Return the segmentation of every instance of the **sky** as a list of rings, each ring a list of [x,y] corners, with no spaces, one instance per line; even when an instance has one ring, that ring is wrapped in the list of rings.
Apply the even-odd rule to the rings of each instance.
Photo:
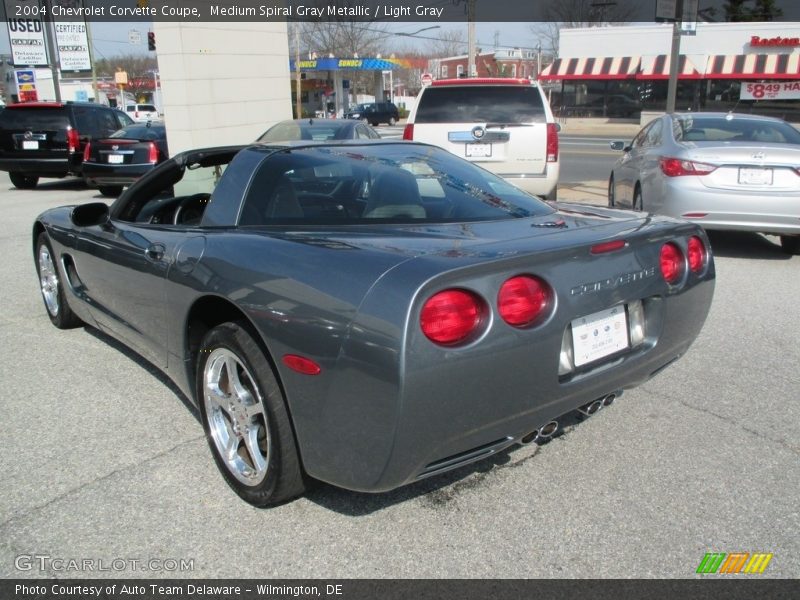
[[[146,23],[92,22],[91,27],[94,53],[97,59],[129,54],[147,54],[147,35],[148,27]],[[494,40],[495,32],[499,32],[499,47],[534,47],[538,40],[530,31],[531,23],[476,23],[476,35],[479,47],[487,49],[494,48]],[[462,30],[465,41],[467,37],[467,23],[443,23],[439,24],[442,29],[427,31],[418,35],[428,37],[435,37],[448,30]],[[414,32],[426,26],[426,23],[397,23],[390,26],[390,30],[401,32]],[[5,33],[0,33],[0,53],[6,54],[10,52],[7,28]],[[141,44],[134,46],[129,43],[129,30],[136,30],[140,33]],[[409,39],[397,38],[401,45],[408,45]],[[424,48],[429,40],[417,39],[421,47]]]

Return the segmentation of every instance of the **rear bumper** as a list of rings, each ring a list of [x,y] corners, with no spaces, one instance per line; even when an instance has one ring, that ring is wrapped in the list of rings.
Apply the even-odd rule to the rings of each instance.
[[[540,174],[512,173],[507,173],[497,172],[492,169],[490,163],[481,165],[524,191],[537,196],[545,197],[555,190],[557,185],[560,170],[558,161],[554,163],[547,163],[545,172]]]
[[[0,158],[0,170],[10,172],[19,172],[28,175],[32,175],[44,177],[63,177],[69,174],[79,174],[80,170],[80,163],[69,159],[59,158],[54,159],[50,158]]]
[[[800,194],[793,192],[769,194],[712,189],[688,178],[678,178],[686,181],[664,181],[663,201],[654,197],[652,204],[645,198],[645,210],[689,220],[707,229],[747,231],[777,234],[800,234]]]
[[[154,169],[152,163],[132,165],[106,165],[98,163],[84,163],[82,175],[88,185],[129,185],[137,181],[140,177]]]

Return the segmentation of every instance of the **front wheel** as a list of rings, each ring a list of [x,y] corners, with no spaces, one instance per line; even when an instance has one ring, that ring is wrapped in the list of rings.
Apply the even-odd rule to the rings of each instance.
[[[14,186],[19,189],[32,189],[36,187],[39,177],[28,175],[18,172],[9,172],[9,178]]]
[[[245,501],[260,507],[277,504],[299,495],[305,490],[302,470],[294,436],[283,396],[274,373],[262,350],[244,324],[230,322],[219,325],[208,332],[201,343],[197,368],[196,394],[205,432],[216,463],[229,486]]]
[[[37,239],[36,249],[37,269],[40,280],[40,289],[49,319],[58,329],[67,329],[80,326],[82,322],[71,309],[67,301],[63,284],[59,276],[54,253],[46,233],[41,233]]]
[[[782,250],[786,253],[792,255],[800,255],[800,235],[781,235],[780,238]]]

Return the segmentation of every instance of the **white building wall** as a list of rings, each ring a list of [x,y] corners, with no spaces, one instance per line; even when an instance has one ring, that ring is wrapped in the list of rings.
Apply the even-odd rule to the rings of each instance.
[[[253,141],[273,123],[292,118],[287,30],[285,23],[252,22],[236,23],[188,23],[154,22],[153,27],[156,38],[164,114],[171,153],[199,147],[247,143]]]
[[[560,29],[559,58],[578,58],[602,56],[625,56],[669,54],[671,46],[672,24],[655,24],[640,26],[597,27],[581,29]],[[778,47],[752,48],[749,44],[751,36],[757,35],[763,38],[784,37],[800,37],[800,22],[757,23],[747,22],[743,23],[698,23],[696,36],[681,36],[681,54],[733,54],[791,52],[800,52],[799,48],[782,48]]]

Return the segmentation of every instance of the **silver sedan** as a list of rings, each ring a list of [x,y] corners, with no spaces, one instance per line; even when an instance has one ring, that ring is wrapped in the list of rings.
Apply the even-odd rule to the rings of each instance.
[[[751,231],[779,235],[783,249],[792,254],[800,254],[800,132],[784,121],[774,118],[728,113],[674,113],[657,118],[644,127],[628,146],[622,141],[611,142],[611,148],[625,153],[614,165],[609,181],[608,194],[609,206],[626,207],[694,221],[707,229]]]

